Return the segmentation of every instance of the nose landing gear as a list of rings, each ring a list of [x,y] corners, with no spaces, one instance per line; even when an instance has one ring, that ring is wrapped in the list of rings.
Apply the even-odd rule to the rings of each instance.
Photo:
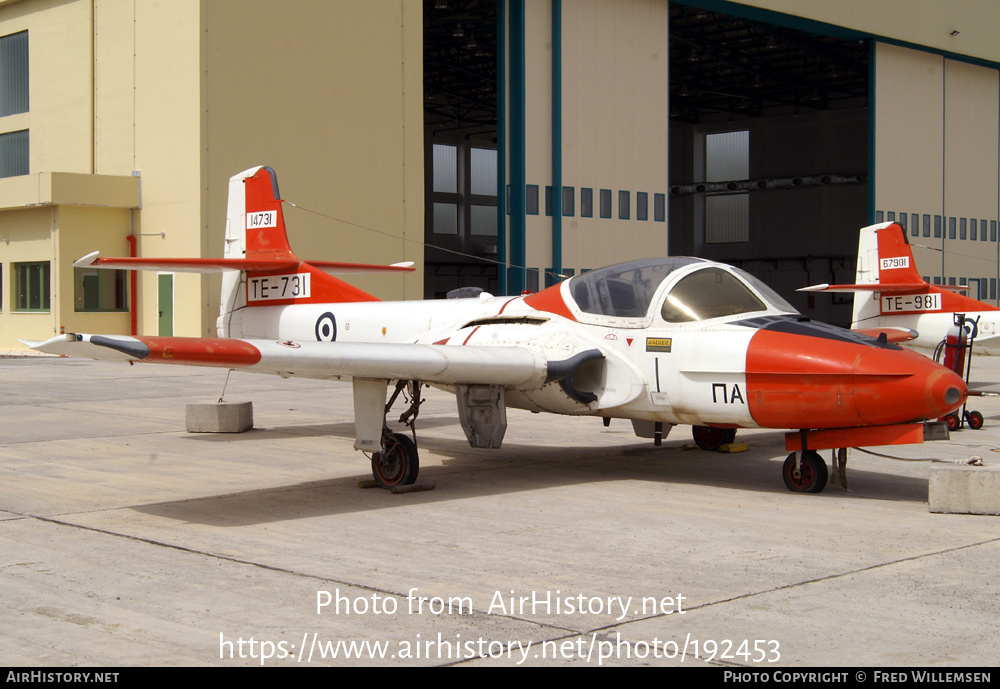
[[[782,475],[786,487],[793,492],[817,493],[823,490],[828,480],[828,468],[825,462],[817,452],[812,450],[790,453],[783,464]]]

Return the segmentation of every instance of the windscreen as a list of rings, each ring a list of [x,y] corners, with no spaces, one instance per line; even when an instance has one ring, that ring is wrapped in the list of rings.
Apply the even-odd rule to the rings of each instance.
[[[680,280],[668,293],[661,308],[661,315],[666,322],[673,323],[693,322],[746,313],[766,311],[769,306],[739,277],[755,282],[754,286],[770,299],[772,295],[778,301],[773,306],[782,311],[786,306],[789,312],[796,312],[785,301],[746,273],[740,272],[740,277],[725,269],[711,266],[690,274]]]

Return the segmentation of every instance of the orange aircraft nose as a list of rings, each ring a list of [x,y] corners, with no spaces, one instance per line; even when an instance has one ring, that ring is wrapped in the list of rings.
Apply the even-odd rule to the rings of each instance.
[[[954,372],[917,353],[908,350],[896,351],[887,349],[871,348],[858,358],[854,371],[855,402],[860,416],[867,424],[878,425],[937,418],[953,411],[963,404],[968,394],[968,389],[964,380]]]
[[[746,365],[747,401],[754,420],[761,426],[772,428],[842,428],[896,424],[938,418],[960,407],[969,393],[965,382],[955,373],[924,356],[891,344],[879,343],[871,338],[820,323],[782,319],[765,323],[749,342]]]

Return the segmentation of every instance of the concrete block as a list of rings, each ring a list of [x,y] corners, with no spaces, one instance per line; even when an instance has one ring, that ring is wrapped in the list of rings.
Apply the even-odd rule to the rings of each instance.
[[[945,464],[932,464],[929,479],[928,497],[930,512],[937,513],[1000,515],[1000,466],[989,467]]]
[[[239,433],[253,428],[253,417],[252,402],[248,402],[191,404],[186,405],[186,428],[188,432],[197,433]]]

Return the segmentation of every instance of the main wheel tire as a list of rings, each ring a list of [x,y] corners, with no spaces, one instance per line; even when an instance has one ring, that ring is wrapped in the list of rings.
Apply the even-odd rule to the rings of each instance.
[[[814,451],[803,451],[800,456],[798,476],[795,471],[796,463],[795,451],[789,454],[783,465],[782,474],[786,487],[793,492],[816,493],[822,491],[828,481],[828,467],[820,455]]]
[[[968,413],[967,421],[970,428],[974,430],[978,430],[982,428],[984,424],[984,416],[978,411],[973,411]]]
[[[717,451],[722,445],[734,442],[736,435],[736,429],[705,426],[696,425],[692,427],[692,431],[693,439],[700,449],[711,451]]]
[[[418,452],[414,443],[408,436],[398,433],[390,433],[385,441],[386,452],[376,452],[372,457],[372,474],[379,487],[388,488],[413,484],[416,480],[419,470]]]

